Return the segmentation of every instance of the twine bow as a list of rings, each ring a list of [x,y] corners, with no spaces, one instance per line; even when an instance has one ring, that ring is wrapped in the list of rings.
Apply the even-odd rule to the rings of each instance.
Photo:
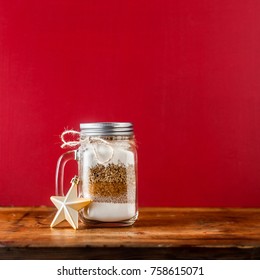
[[[83,139],[80,138],[80,132],[73,130],[65,130],[61,135],[60,137],[63,144],[62,143],[61,148],[70,148],[75,147],[86,144],[91,144],[94,152],[94,154],[98,162],[102,164],[109,162],[112,158],[114,154],[114,150],[109,142],[105,140],[100,137],[94,137],[90,136],[86,137]],[[96,146],[98,146],[95,144],[100,144],[100,143],[105,145],[108,146],[111,152],[111,153],[108,159],[102,161],[99,156],[98,153]],[[76,140],[69,141],[65,140],[65,136],[68,135],[72,135],[75,137],[75,134],[78,139]]]
[[[62,143],[61,148],[66,148],[75,147],[79,145],[80,145],[80,132],[73,130],[65,130],[61,135],[60,137],[63,144]],[[69,141],[65,140],[65,135],[76,135],[78,136],[78,140],[74,141]]]

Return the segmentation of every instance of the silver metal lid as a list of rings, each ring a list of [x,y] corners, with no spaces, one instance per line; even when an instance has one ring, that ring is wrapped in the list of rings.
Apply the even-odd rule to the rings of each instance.
[[[85,135],[92,136],[116,136],[133,135],[133,125],[132,123],[124,122],[99,122],[95,123],[84,123],[80,124],[80,128],[81,132]]]

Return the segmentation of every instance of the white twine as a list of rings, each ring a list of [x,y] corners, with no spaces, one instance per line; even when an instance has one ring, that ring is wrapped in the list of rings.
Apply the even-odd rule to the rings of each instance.
[[[64,143],[61,146],[61,148],[75,147],[81,144],[80,141],[80,138],[79,139],[79,140],[75,141],[66,141],[64,137],[66,136],[64,135],[78,135],[80,137],[80,133],[80,132],[73,130],[65,130],[61,135],[60,137],[62,142]]]
[[[84,139],[80,139],[80,132],[73,130],[65,130],[61,135],[61,140],[63,143],[61,146],[61,148],[67,148],[76,147],[80,145],[89,144],[93,144],[95,145],[92,145],[95,157],[99,163],[103,164],[109,162],[112,158],[114,154],[114,150],[108,141],[105,140],[99,137],[85,137]],[[108,146],[111,151],[111,154],[108,159],[102,161],[98,155],[98,152],[96,148],[96,144],[100,143],[100,142],[105,145]],[[66,141],[65,139],[65,135],[77,135],[79,139],[78,140],[70,141]]]

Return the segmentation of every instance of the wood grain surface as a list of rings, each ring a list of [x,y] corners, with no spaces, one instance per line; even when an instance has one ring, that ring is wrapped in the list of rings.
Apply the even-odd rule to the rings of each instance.
[[[54,208],[41,207],[33,208],[23,208],[1,207],[0,212],[0,259],[260,259],[260,209],[222,208],[141,208],[139,214],[139,218],[133,226],[120,228],[98,228],[81,224],[78,230],[72,229],[66,221],[55,228],[50,228],[50,224],[56,212]]]

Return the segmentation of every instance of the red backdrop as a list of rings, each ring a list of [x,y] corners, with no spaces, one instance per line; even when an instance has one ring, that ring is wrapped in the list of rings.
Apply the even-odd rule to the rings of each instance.
[[[139,149],[139,205],[144,206],[260,206],[260,15],[260,4],[258,0],[183,1],[179,0],[121,1],[95,1],[54,0],[36,1],[0,0],[0,126],[1,130],[0,147],[0,205],[50,205],[49,197],[54,194],[54,175],[57,158],[62,153],[59,136],[65,128],[79,129],[79,122],[106,121],[130,121],[134,123]]]

